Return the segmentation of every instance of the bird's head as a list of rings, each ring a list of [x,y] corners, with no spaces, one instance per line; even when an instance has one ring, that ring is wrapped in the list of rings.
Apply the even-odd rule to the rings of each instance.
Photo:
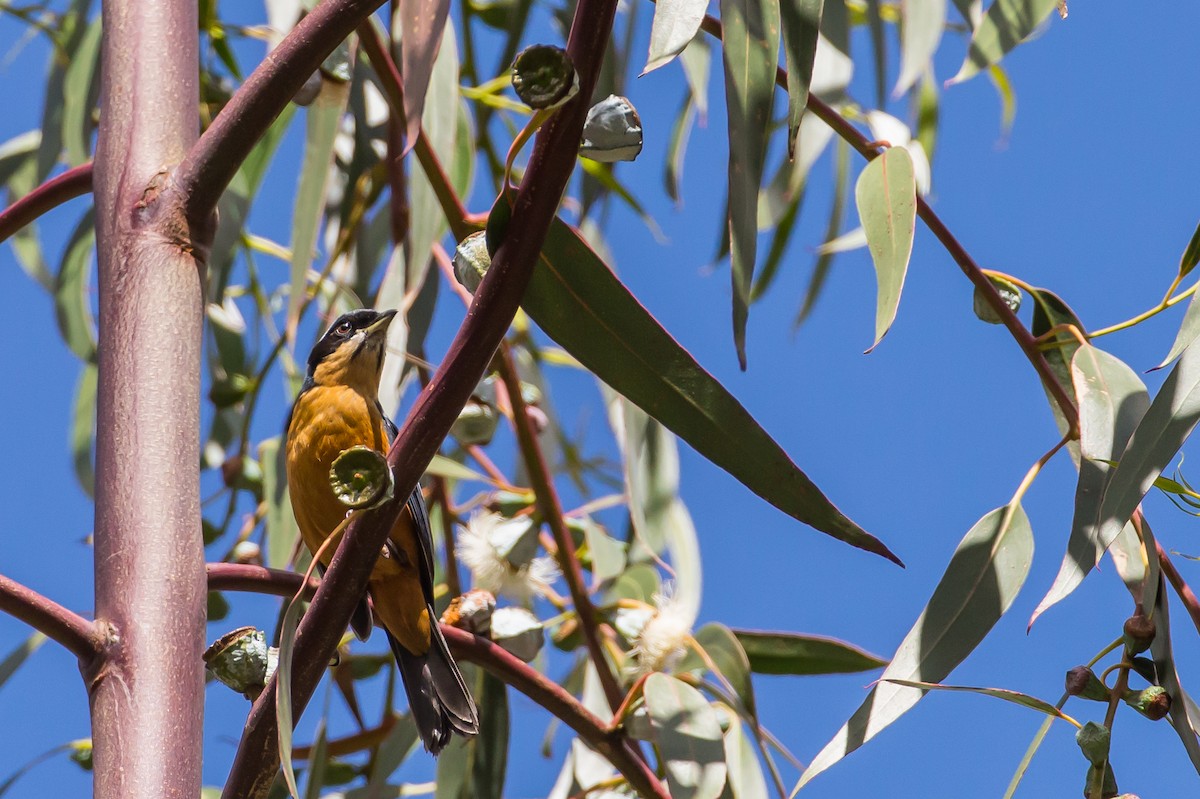
[[[314,347],[308,359],[308,380],[317,385],[347,385],[372,397],[376,393],[382,370],[388,327],[397,311],[378,312],[368,309],[359,309],[342,315],[331,325]]]

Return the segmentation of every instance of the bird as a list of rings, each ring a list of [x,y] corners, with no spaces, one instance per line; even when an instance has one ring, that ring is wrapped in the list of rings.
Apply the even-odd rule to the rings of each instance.
[[[360,444],[385,454],[397,430],[384,413],[378,395],[388,328],[396,312],[359,309],[339,316],[316,343],[308,357],[306,377],[286,423],[286,471],[292,507],[304,543],[314,554],[345,518],[349,509],[336,497],[330,481],[331,464],[344,451]],[[436,756],[456,733],[467,738],[479,733],[478,710],[438,626],[433,607],[433,550],[429,519],[419,485],[409,497],[369,578],[368,593],[389,641],[403,681],[411,713],[426,749]],[[351,624],[361,639],[370,633],[371,618],[364,599]],[[321,565],[327,568],[333,549],[321,553]]]

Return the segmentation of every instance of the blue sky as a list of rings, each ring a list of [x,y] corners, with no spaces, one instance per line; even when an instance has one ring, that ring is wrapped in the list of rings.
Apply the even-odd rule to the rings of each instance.
[[[905,570],[816,534],[762,502],[723,472],[682,446],[683,496],[699,530],[704,568],[703,622],[834,635],[888,657],[914,621],[960,538],[982,514],[1007,502],[1029,465],[1058,439],[1035,374],[1003,329],[975,320],[970,285],[933,237],[920,226],[898,320],[871,356],[875,290],[873,270],[865,250],[839,257],[813,318],[794,335],[790,325],[825,225],[832,168],[827,154],[816,167],[793,247],[773,291],[750,313],[748,372],[738,372],[730,333],[727,265],[711,268],[725,172],[723,93],[716,75],[708,124],[692,135],[680,209],[660,192],[661,158],[683,87],[673,65],[627,85],[646,129],[646,151],[619,174],[659,220],[669,243],[663,246],[625,209],[614,208],[608,240],[622,278],[668,329],[734,392],[836,504],[905,559]],[[1132,14],[1111,4],[1073,4],[1071,14],[1005,60],[1019,100],[1015,128],[1004,137],[996,92],[983,77],[944,91],[930,203],[979,262],[1058,292],[1092,329],[1124,320],[1161,300],[1200,214],[1193,55],[1200,8],[1176,4],[1169,12]],[[0,285],[14,312],[0,364],[5,380],[0,478],[10,511],[0,543],[0,571],[79,611],[91,608],[91,506],[74,482],[66,441],[77,362],[57,336],[51,300],[23,274],[7,245],[0,249]],[[1045,470],[1025,500],[1038,547],[1026,586],[1010,612],[950,681],[1012,688],[1055,700],[1066,669],[1086,660],[1118,634],[1131,602],[1108,562],[1026,634],[1026,621],[1056,574],[1070,525],[1075,474],[1062,455]],[[1041,717],[985,698],[932,695],[899,723],[807,787],[802,797],[1001,795]],[[0,694],[0,779],[40,752],[88,733],[86,696],[70,656],[47,644]],[[860,703],[872,674],[822,678],[756,677],[762,721],[804,761],[812,757]],[[1115,728],[1113,761],[1122,789],[1148,798],[1194,791],[1196,776],[1170,727],[1123,712]],[[517,695],[507,796],[538,796],[550,789],[567,739],[560,733],[550,762],[537,755],[547,716]],[[45,51],[39,42],[4,62],[2,141],[38,124]],[[1018,796],[1078,795],[1086,765],[1065,725],[1053,728]],[[204,778],[219,785],[228,767],[246,708],[243,699],[216,687],[209,689]],[[585,430],[589,447],[612,454],[599,394],[590,380],[568,374],[555,387],[555,404],[568,431]],[[1183,313],[1177,308],[1133,330],[1096,341],[1140,372],[1161,361]],[[90,777],[60,759],[40,767],[8,794],[20,798],[89,790]],[[1197,554],[1193,521],[1154,497],[1146,507],[1165,548]],[[238,599],[231,618],[211,628],[210,638],[239,623],[273,624],[276,600]],[[1175,604],[1175,643],[1185,686],[1200,660],[1195,631]],[[282,196],[291,197],[300,139],[295,128],[268,181]],[[290,201],[257,208],[251,227],[286,241]],[[46,241],[64,241],[84,206],[78,201],[52,214],[43,227]],[[462,311],[447,301],[438,312],[430,354],[443,352]],[[285,411],[282,388],[267,394],[257,436],[273,435]],[[939,80],[954,75],[966,46],[948,34],[936,63]],[[29,633],[21,624],[0,616],[0,651],[8,651]],[[418,753],[396,779],[421,782],[433,772]],[[0,52],[8,52],[22,32],[7,18],[0,25]],[[1193,563],[1175,558],[1186,580],[1200,582]],[[1099,706],[1073,706],[1080,718],[1100,719]],[[324,695],[319,691],[303,727],[310,729]],[[866,102],[873,94],[860,77],[853,91]],[[490,199],[477,191],[468,205],[482,211]],[[644,6],[640,23],[644,43],[650,15]],[[1162,376],[1144,376],[1153,392]],[[888,109],[907,118],[904,103]]]

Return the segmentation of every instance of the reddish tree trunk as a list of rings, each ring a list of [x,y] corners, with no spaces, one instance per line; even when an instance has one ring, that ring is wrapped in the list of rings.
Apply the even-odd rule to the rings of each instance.
[[[107,799],[176,797],[192,799],[199,796],[204,688],[205,579],[199,503],[199,392],[203,303],[202,268],[174,192],[165,192],[166,170],[179,161],[198,136],[197,5],[189,0],[107,0],[103,4],[102,113],[95,162],[95,194],[99,272],[99,380],[97,418],[95,554],[96,617],[108,634],[107,656],[90,686],[96,795]]]

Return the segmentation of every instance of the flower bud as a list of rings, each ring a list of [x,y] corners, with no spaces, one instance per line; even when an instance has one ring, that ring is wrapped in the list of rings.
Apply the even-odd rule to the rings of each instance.
[[[1140,653],[1148,649],[1154,640],[1156,633],[1156,625],[1153,619],[1146,617],[1140,607],[1134,615],[1128,618],[1124,625],[1124,640],[1126,648],[1132,654]]]
[[[1085,756],[1093,765],[1101,766],[1107,761],[1110,748],[1111,732],[1108,727],[1094,722],[1088,722],[1076,732],[1076,741]]]
[[[268,679],[269,657],[264,632],[248,625],[231,631],[215,641],[202,656],[207,668],[217,680],[253,700],[258,696]]]
[[[489,635],[491,628],[491,619],[496,607],[495,597],[489,592],[481,589],[473,589],[462,595],[453,599],[441,618],[442,622],[478,635],[485,636]]]
[[[1066,693],[1086,699],[1107,702],[1110,698],[1110,691],[1099,679],[1089,667],[1080,665],[1071,669],[1066,673],[1065,686]]]
[[[642,126],[636,110],[627,98],[610,94],[606,99],[593,106],[587,114],[580,151],[581,157],[600,162],[633,161],[641,151],[643,145]]]
[[[232,562],[241,564],[258,565],[262,565],[261,549],[259,544],[253,541],[246,540],[237,543],[233,549],[231,558]]]
[[[496,610],[493,614],[490,635],[493,641],[522,661],[529,662],[535,658],[542,648],[544,641],[543,625],[531,612],[523,608],[505,607]]]
[[[479,285],[490,266],[491,257],[488,251],[485,231],[477,231],[466,237],[457,245],[453,259],[453,263],[455,274],[460,284],[473,294]]]
[[[1165,717],[1171,709],[1172,700],[1166,689],[1161,686],[1151,686],[1140,691],[1130,690],[1122,697],[1125,702],[1151,720],[1159,720]]]

